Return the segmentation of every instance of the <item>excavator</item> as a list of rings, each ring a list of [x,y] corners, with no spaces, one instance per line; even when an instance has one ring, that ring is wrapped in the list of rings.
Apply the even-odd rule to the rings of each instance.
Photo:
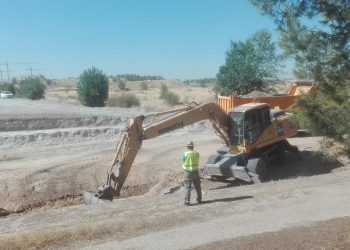
[[[193,104],[186,107],[158,113],[148,116],[141,115],[129,120],[126,130],[118,146],[110,169],[107,173],[106,183],[99,188],[97,193],[89,192],[84,192],[83,197],[86,204],[104,203],[112,201],[114,197],[119,196],[135,158],[142,145],[142,141],[151,139],[204,120],[209,120],[214,130],[226,146],[221,149],[217,150],[217,154],[210,156],[206,165],[200,168],[200,176],[209,176],[215,178],[235,178],[249,182],[258,183],[266,178],[268,164],[272,161],[283,163],[286,151],[291,151],[300,159],[297,147],[290,145],[286,138],[295,136],[297,132],[296,124],[290,119],[292,114],[278,109],[271,109],[267,103],[254,102],[240,105],[232,108],[229,112],[225,112],[218,104],[212,102],[199,105]],[[146,120],[152,120],[166,115],[166,118],[145,124]]]

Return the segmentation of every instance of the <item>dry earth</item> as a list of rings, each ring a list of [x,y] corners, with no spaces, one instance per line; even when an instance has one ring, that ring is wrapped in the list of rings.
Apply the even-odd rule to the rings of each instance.
[[[141,107],[151,111],[166,110],[172,107],[165,105],[163,101],[159,99],[160,87],[163,84],[167,86],[170,90],[179,95],[180,99],[179,101],[185,104],[192,102],[200,103],[205,102],[214,101],[215,97],[214,93],[211,89],[211,87],[206,88],[189,86],[184,85],[180,80],[153,80],[146,83],[148,88],[144,91],[141,87],[142,81],[138,81],[126,82],[126,90],[122,90],[118,89],[118,84],[110,79],[109,80],[109,96],[111,97],[120,95],[124,93],[133,93],[139,98]],[[48,86],[48,89],[45,95],[46,99],[71,104],[77,105],[78,103],[75,83],[76,79],[67,79],[63,80],[57,80],[55,85]]]
[[[302,163],[289,154],[286,166],[271,166],[270,179],[262,185],[248,185],[235,181],[225,183],[206,180],[202,181],[204,200],[204,205],[186,207],[182,206],[183,194],[181,169],[179,159],[186,141],[194,140],[201,155],[201,165],[221,145],[207,123],[203,122],[149,141],[145,141],[122,191],[122,198],[100,206],[82,206],[81,193],[85,190],[95,190],[104,180],[105,172],[114,156],[114,150],[128,118],[147,111],[140,109],[88,108],[46,100],[38,102],[16,99],[0,101],[0,214],[0,249],[57,248],[74,248],[87,247],[93,249],[186,249],[190,248],[207,249],[217,248],[228,249],[234,248],[241,249],[349,249],[349,220],[350,212],[350,173],[348,161],[332,161],[317,152],[319,138],[306,137],[289,139],[291,143],[299,146],[304,158]]]

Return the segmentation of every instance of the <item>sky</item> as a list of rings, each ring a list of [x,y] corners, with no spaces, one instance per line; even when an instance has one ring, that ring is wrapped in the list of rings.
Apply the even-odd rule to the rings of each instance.
[[[3,64],[9,62],[10,77],[26,74],[30,74],[29,68],[33,69],[33,74],[42,74],[50,78],[78,77],[82,71],[93,66],[103,70],[108,75],[126,74],[155,75],[160,75],[168,79],[188,79],[210,77],[215,77],[219,68],[225,61],[225,53],[230,45],[230,41],[243,41],[260,29],[266,28],[273,34],[273,38],[276,42],[278,38],[272,19],[261,15],[257,9],[247,0],[105,0],[0,0],[0,68],[3,72],[3,77],[8,78],[4,72],[7,66]]]

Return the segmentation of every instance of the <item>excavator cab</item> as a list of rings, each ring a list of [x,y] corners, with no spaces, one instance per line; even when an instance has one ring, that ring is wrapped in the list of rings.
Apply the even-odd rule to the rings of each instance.
[[[252,103],[250,104],[245,104],[233,109],[228,115],[229,119],[229,139],[231,147],[233,152],[245,152],[245,145],[251,145],[257,142],[263,132],[271,123],[270,113],[270,109],[267,104],[257,103]]]

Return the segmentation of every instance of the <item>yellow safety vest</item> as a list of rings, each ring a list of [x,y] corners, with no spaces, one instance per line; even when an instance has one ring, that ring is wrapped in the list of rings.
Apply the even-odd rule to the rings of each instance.
[[[199,153],[195,151],[191,150],[185,152],[182,159],[183,161],[183,169],[188,172],[191,172],[198,171],[199,159]]]

